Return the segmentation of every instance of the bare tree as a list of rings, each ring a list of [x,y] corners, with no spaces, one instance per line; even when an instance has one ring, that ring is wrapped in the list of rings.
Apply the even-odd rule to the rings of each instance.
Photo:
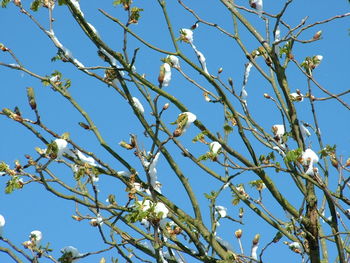
[[[311,22],[306,18],[285,19],[293,5],[293,0],[287,0],[278,12],[271,13],[264,9],[262,0],[249,0],[242,6],[233,1],[223,0],[208,4],[222,7],[227,24],[210,20],[197,1],[155,1],[146,7],[154,14],[153,23],[163,27],[163,31],[147,35],[141,31],[154,32],[142,24],[143,1],[122,0],[113,2],[118,15],[114,15],[106,9],[100,9],[94,13],[116,28],[116,38],[111,45],[84,14],[87,1],[70,0],[36,0],[29,4],[16,0],[1,0],[2,7],[11,5],[52,41],[52,49],[58,53],[51,60],[57,67],[70,68],[63,73],[58,71],[35,70],[6,43],[0,45],[3,52],[0,65],[33,77],[33,85],[26,87],[29,107],[11,109],[2,104],[2,122],[13,121],[30,131],[38,146],[29,153],[17,149],[19,155],[25,154],[26,160],[0,164],[1,181],[6,181],[6,194],[33,184],[41,185],[43,190],[70,202],[75,209],[74,220],[88,222],[98,230],[105,249],[84,254],[69,246],[62,249],[60,255],[41,243],[42,233],[38,230],[31,233],[23,248],[11,241],[11,233],[0,234],[0,250],[15,262],[71,262],[108,251],[115,251],[115,258],[128,262],[264,262],[264,257],[282,247],[286,254],[300,255],[300,262],[349,262],[349,230],[347,224],[350,216],[349,183],[350,159],[337,153],[336,146],[320,132],[324,117],[317,109],[334,100],[334,115],[340,109],[346,114],[350,108],[345,99],[350,90],[334,91],[323,86],[315,76],[324,56],[312,54],[302,57],[294,52],[299,46],[323,41],[322,31],[315,30],[338,19],[348,19],[350,12]],[[54,14],[57,9],[73,18],[87,38],[74,41],[89,41],[98,52],[89,55],[94,62],[87,66],[83,57],[75,57],[56,33],[58,20]],[[63,114],[68,117],[74,111],[79,112],[79,133],[68,125],[62,134],[50,124],[40,106],[46,104],[35,96],[40,89],[50,89],[52,96],[60,96],[74,108]],[[79,86],[79,77],[72,76],[72,67],[99,85],[93,92],[107,88],[113,91],[130,110],[120,110],[118,114],[103,111],[104,102],[89,96],[93,102],[88,108],[79,102],[86,89]],[[114,136],[121,142],[109,142],[104,136],[109,128],[96,126],[102,119],[111,125],[127,127]],[[192,23],[178,26],[179,22],[173,23],[174,10],[167,5],[176,6]],[[94,153],[78,138],[80,133],[93,134]],[[213,49],[222,62],[222,67],[207,63],[206,54]],[[196,35],[203,33],[215,35],[217,41],[197,42]],[[107,178],[114,181],[119,189],[113,192],[99,183]],[[224,240],[219,233],[224,226],[236,240]],[[256,233],[247,246],[242,228]],[[221,50],[220,40],[235,43],[231,50]],[[246,60],[227,61],[231,51]],[[294,89],[291,84],[297,77],[305,88]],[[261,228],[268,228],[271,233],[260,240]],[[272,126],[258,112],[271,116]],[[5,218],[0,215],[0,228],[5,228]],[[239,74],[230,72],[229,67],[240,68]],[[173,87],[173,82],[189,90],[183,95],[184,89]],[[248,83],[251,69],[255,79]],[[128,120],[138,120],[136,128]],[[180,195],[168,190],[175,187]],[[90,114],[98,108],[99,116]],[[103,198],[108,190],[108,203]],[[286,186],[281,188],[281,176]],[[103,256],[99,262],[108,262]]]

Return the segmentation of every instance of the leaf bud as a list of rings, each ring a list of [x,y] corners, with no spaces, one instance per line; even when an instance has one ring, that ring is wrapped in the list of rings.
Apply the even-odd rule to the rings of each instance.
[[[271,97],[269,94],[265,93],[263,94],[266,99],[270,99]]]
[[[36,104],[34,90],[32,87],[27,87],[27,93],[28,101],[32,110],[35,110],[37,106]]]
[[[275,236],[272,241],[273,243],[277,243],[283,236],[284,235],[280,232],[277,232]]]
[[[218,74],[221,74],[223,72],[223,68],[221,66],[218,71]]]

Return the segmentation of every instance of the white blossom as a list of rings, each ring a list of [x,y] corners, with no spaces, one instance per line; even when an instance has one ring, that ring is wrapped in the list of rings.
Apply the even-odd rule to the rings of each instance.
[[[318,163],[319,159],[319,158],[316,153],[312,150],[310,149],[306,149],[304,153],[303,151],[302,158],[302,164],[305,166],[309,165],[307,170],[305,173],[309,175],[313,175],[314,174],[313,167],[314,164]]]
[[[187,122],[184,128],[183,129],[183,133],[187,130],[192,123],[197,119],[196,115],[190,112],[183,112],[185,113],[181,113],[180,115],[182,114],[186,114],[187,116]]]
[[[169,211],[166,206],[162,203],[161,202],[157,202],[154,210],[155,211],[157,215],[161,216],[162,219],[165,219],[168,215]]]
[[[154,207],[154,211],[161,219],[165,219],[168,215],[169,211],[167,207],[162,203],[158,201]],[[153,207],[153,203],[151,200],[145,199],[146,200],[138,201],[137,202],[141,207],[142,211],[145,212],[152,208]]]
[[[154,157],[150,165],[149,166],[149,173],[151,184],[153,188],[156,188],[156,182],[160,183],[157,180],[157,172],[156,165],[157,165],[160,154],[160,152],[158,152]]]
[[[101,225],[99,226],[103,225],[103,220],[100,214],[97,214],[97,217],[90,220],[90,223],[93,227],[94,226]]]
[[[136,202],[141,206],[142,211],[144,211],[144,212],[150,209],[153,204],[154,203],[150,200],[146,199],[145,200],[139,201]]]
[[[257,260],[257,253],[258,245],[253,245],[251,251],[251,257],[256,260]]]
[[[292,101],[297,101],[302,102],[304,99],[304,95],[300,93],[301,94],[296,93],[292,93],[290,94],[289,95],[289,96]]]
[[[250,3],[251,7],[252,7],[257,10],[258,13],[260,17],[262,17],[263,3],[263,1],[261,0],[251,0]]]
[[[57,154],[57,158],[61,158],[64,153],[70,154],[71,153],[69,149],[68,148],[68,142],[64,139],[56,139],[54,142],[56,143],[58,150]]]
[[[31,242],[36,244],[38,246],[40,244],[40,240],[41,242],[43,235],[42,237],[42,232],[38,230],[35,230],[31,232],[29,236],[29,238]]]
[[[240,95],[241,99],[245,104],[248,96],[248,94],[246,90],[244,85],[241,90],[241,94]]]
[[[176,56],[172,55],[168,55],[167,58],[170,61],[171,65],[172,66],[176,68],[180,68],[179,58]]]
[[[142,104],[141,103],[138,98],[134,97],[132,97],[133,103],[134,105],[140,113],[144,114],[144,108]]]
[[[214,154],[217,154],[222,147],[220,143],[216,141],[215,141],[211,143],[210,143],[209,147],[211,152]]]
[[[284,125],[277,124],[272,126],[272,130],[275,136],[278,136],[280,139],[285,133],[285,129]]]
[[[90,156],[88,157],[84,155],[81,151],[77,150],[77,155],[80,161],[81,160],[83,162],[95,167],[101,167],[95,160],[94,158]]]
[[[312,135],[311,134],[309,130],[302,124],[301,127],[300,125],[302,135],[305,140],[306,136],[308,137]]]
[[[223,206],[215,206],[216,213],[217,212],[220,216],[221,217],[226,217],[227,215],[227,208]]]
[[[6,222],[4,217],[2,217],[4,216],[0,214],[0,238],[3,234],[3,227],[4,227]]]
[[[320,64],[323,59],[323,56],[321,55],[317,55],[313,58],[315,58],[314,61],[314,66],[316,67]]]
[[[162,86],[168,86],[170,84],[171,78],[171,68],[169,64],[167,63],[165,63],[163,64],[164,68],[164,76],[162,84]]]
[[[193,31],[189,29],[182,29],[180,30],[181,34],[181,39],[186,42],[191,43],[193,42]]]
[[[295,249],[302,251],[303,251],[303,249],[300,244],[301,243],[295,242],[293,242],[289,244],[289,248],[293,250],[297,250]]]
[[[65,254],[71,253],[72,257],[75,258],[80,257],[84,254],[80,254],[77,248],[76,248],[72,246],[69,246],[62,248],[61,251],[64,255]],[[74,263],[78,261],[78,259],[76,259],[71,262]]]
[[[210,74],[209,73],[207,69],[206,63],[206,59],[202,52],[199,51],[195,49],[196,53],[197,56],[203,70],[206,74]]]

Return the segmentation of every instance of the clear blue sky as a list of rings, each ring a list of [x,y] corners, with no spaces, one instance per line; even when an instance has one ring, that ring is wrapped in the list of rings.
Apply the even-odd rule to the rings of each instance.
[[[107,142],[140,170],[140,165],[134,155],[117,146],[119,141],[127,140],[130,133],[136,133],[147,149],[151,143],[142,136],[143,129],[132,114],[126,101],[110,88],[78,71],[70,64],[50,61],[57,50],[49,39],[23,14],[11,3],[7,9],[0,9],[1,42],[10,48],[27,68],[41,75],[48,75],[55,70],[61,71],[65,77],[72,80],[71,93],[93,119]],[[6,178],[0,178],[0,212],[6,219],[5,235],[18,245],[25,241],[32,230],[39,229],[44,234],[43,244],[50,242],[54,256],[59,257],[59,249],[68,245],[76,246],[82,253],[104,248],[97,231],[86,222],[77,222],[71,219],[75,209],[74,203],[61,200],[43,191],[43,186],[32,184],[8,196],[4,192]],[[0,107],[13,109],[17,105],[26,117],[34,119],[34,114],[28,106],[25,88],[31,85],[35,90],[43,123],[59,134],[70,132],[72,139],[86,149],[105,159],[116,171],[126,169],[110,157],[98,144],[93,135],[80,128],[77,123],[84,120],[67,101],[38,81],[20,72],[0,67],[1,88]],[[296,59],[301,62],[305,56],[323,55],[323,61],[313,75],[322,86],[336,93],[349,89],[348,79],[350,55],[349,18],[314,27],[302,35],[302,39],[310,39],[317,30],[323,30],[322,40],[309,44],[297,44],[294,51]],[[194,32],[194,43],[206,57],[209,72],[214,74],[223,66],[222,80],[232,77],[238,93],[241,86],[246,59],[235,42],[212,28],[202,25]],[[66,7],[54,8],[54,31],[59,40],[79,60],[86,66],[106,65],[97,55],[96,48],[83,33]],[[327,100],[316,105],[324,142],[331,145],[337,144],[337,153],[348,159],[350,152],[349,128],[347,111],[336,102]],[[24,163],[26,153],[35,156],[35,147],[46,148],[41,142],[21,126],[1,115],[0,122],[0,159],[10,164],[17,159]],[[218,105],[205,103],[201,92],[181,77],[179,73],[173,70],[172,82],[166,90],[176,96],[206,125],[216,131],[221,130],[222,110]],[[101,8],[124,21],[124,12],[121,7],[112,7],[112,1],[79,1],[88,23],[92,23],[106,43],[121,53],[122,33],[116,24],[104,17],[97,9]],[[130,26],[134,31],[151,43],[165,50],[174,51],[157,1],[135,1],[135,5],[144,9],[139,24]],[[310,23],[348,12],[350,4],[346,1],[293,1],[284,19],[293,26],[297,25],[306,15]],[[269,86],[253,67],[247,87],[249,108],[252,114],[269,132],[272,125],[281,123],[280,116],[272,104],[261,98],[264,92],[272,93]],[[257,232],[261,234],[261,246],[270,241],[276,231],[268,226],[246,209],[246,225],[232,224],[224,220],[217,232],[238,251],[238,245],[233,232],[240,227],[244,230],[244,243],[246,251],[250,251],[250,241]],[[208,204],[203,194],[218,189],[219,185],[195,168],[176,151],[173,157],[180,163],[198,195],[205,216]],[[152,51],[130,37],[129,53],[131,57],[134,48],[141,47],[135,65],[139,73],[145,73],[147,79],[156,83],[161,59],[164,55]],[[185,1],[205,20],[216,23],[232,32],[232,24],[229,14],[218,1],[195,1]],[[177,204],[185,203],[184,190],[166,164],[165,159],[161,156],[158,168],[158,176],[163,185],[163,192]],[[167,1],[169,13],[176,33],[182,28],[189,28],[196,20],[174,1]],[[279,243],[264,255],[267,262],[279,262],[288,252],[288,259],[284,262],[295,262],[300,259],[289,251],[285,245]],[[125,195],[124,190],[109,178],[101,178],[99,184],[101,200],[105,199],[111,193]],[[284,193],[290,197],[289,201],[298,207],[300,200],[295,200],[293,189],[288,187],[290,179],[271,171],[271,176]],[[191,139],[200,131],[193,126],[179,141],[198,155],[208,150],[204,145],[192,144]],[[304,95],[307,91],[306,81],[293,66],[288,70],[291,90],[300,89]],[[229,214],[236,218],[238,207],[231,206],[231,193],[227,190],[216,203],[228,207]],[[312,123],[309,103],[305,101],[297,105],[300,120]],[[250,51],[258,47],[258,43],[240,25],[240,33],[245,44]],[[274,1],[264,1],[264,10],[275,14],[283,5]],[[56,165],[53,169],[62,180],[71,181],[71,172]],[[175,120],[180,111],[171,106],[164,117],[167,124]],[[180,60],[182,68],[201,84],[207,85],[203,79]],[[42,9],[34,15],[48,29],[47,9]],[[247,15],[259,31],[264,32],[264,22],[253,15]],[[187,44],[179,43],[183,52],[197,63],[194,52]],[[238,136],[232,135],[230,142],[232,147],[240,151],[242,147]],[[314,133],[308,141],[315,151],[320,150]],[[7,54],[0,52],[0,62],[14,63]],[[235,183],[247,182],[255,178],[247,173],[246,178],[240,177]],[[92,256],[80,262],[98,262],[99,256]],[[0,252],[0,262],[9,262],[9,258]],[[146,106],[145,111],[148,120],[152,119],[150,115],[151,109]],[[315,95],[321,97],[327,96],[315,88]],[[142,101],[141,96],[135,88],[132,93]],[[240,5],[248,6],[248,1],[235,1]],[[110,254],[118,257],[114,250],[106,257],[108,263]],[[190,212],[190,206],[185,204],[184,209]],[[281,27],[281,36],[287,31]],[[349,96],[344,96],[345,101],[349,101]],[[213,165],[213,169],[223,172]],[[282,217],[281,211],[275,212]]]

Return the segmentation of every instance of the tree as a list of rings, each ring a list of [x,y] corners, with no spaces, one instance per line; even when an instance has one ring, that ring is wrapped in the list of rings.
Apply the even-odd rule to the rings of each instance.
[[[19,44],[12,42],[12,36],[5,34],[0,45],[2,52],[0,61],[4,96],[1,101],[3,129],[0,174],[5,194],[0,194],[5,208],[0,219],[0,250],[5,261],[22,262],[113,262],[277,262],[286,254],[294,261],[311,262],[349,262],[349,177],[350,165],[346,116],[349,109],[343,80],[347,71],[349,37],[342,22],[349,17],[350,13],[344,13],[347,3],[334,3],[328,10],[318,1],[307,3],[290,0],[264,8],[261,0],[252,0],[240,4],[227,0],[207,3],[192,1],[139,1],[123,0],[106,3],[69,0],[35,0],[30,3],[2,0],[3,26],[7,32],[21,30],[17,39],[27,40]],[[45,240],[42,229],[32,231],[24,243],[21,226],[11,227],[11,220],[31,225],[43,218],[51,239]],[[26,218],[7,218],[7,213],[21,214],[27,205],[34,211]],[[59,231],[81,231],[78,237],[59,236]],[[91,252],[82,252],[81,247],[69,245],[73,241]],[[58,230],[59,225],[67,225],[68,230]],[[98,240],[88,240],[92,232]],[[58,251],[64,241],[67,246]],[[44,200],[55,195],[54,200]]]

